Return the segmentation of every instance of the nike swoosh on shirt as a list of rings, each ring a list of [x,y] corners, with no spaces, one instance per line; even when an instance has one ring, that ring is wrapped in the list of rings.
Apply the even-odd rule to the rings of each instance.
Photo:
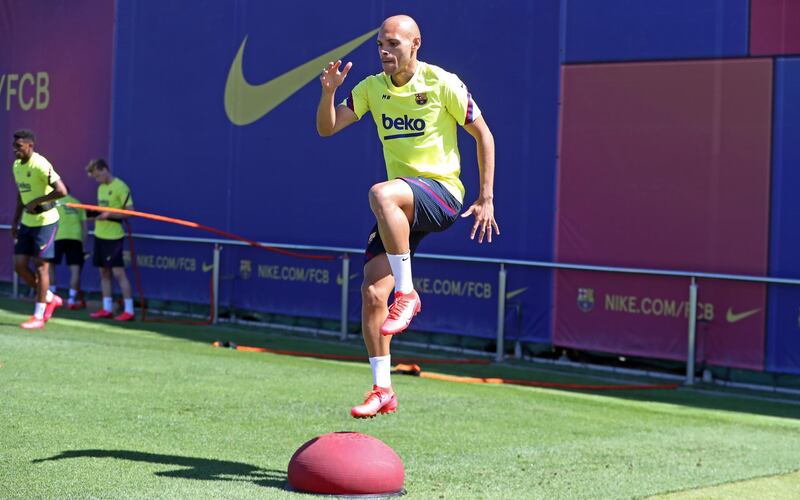
[[[247,36],[243,40],[230,68],[225,86],[224,101],[226,114],[232,123],[236,125],[247,125],[258,120],[291,96],[320,74],[328,62],[335,61],[343,57],[376,34],[378,30],[374,29],[324,54],[262,84],[252,85],[245,80],[242,68],[242,62]]]
[[[740,313],[734,313],[731,307],[727,309],[726,315],[726,319],[728,323],[735,323],[753,315],[759,312],[761,309],[755,309],[747,311]]]

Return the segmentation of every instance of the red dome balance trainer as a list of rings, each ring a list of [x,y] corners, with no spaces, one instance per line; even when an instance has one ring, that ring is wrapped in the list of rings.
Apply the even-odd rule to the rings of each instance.
[[[293,455],[288,465],[288,482],[291,489],[302,492],[333,495],[372,495],[397,496],[405,494],[403,487],[404,479],[404,466],[398,455],[387,445],[378,439],[364,434],[349,432],[337,432],[322,435],[303,444]]]

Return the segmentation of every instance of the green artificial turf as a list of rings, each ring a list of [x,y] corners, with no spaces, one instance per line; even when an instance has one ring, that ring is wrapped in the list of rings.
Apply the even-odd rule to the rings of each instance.
[[[261,329],[88,321],[85,312],[58,311],[45,330],[28,333],[16,326],[29,314],[32,304],[0,298],[0,498],[313,498],[283,490],[289,461],[296,448],[318,435],[338,431],[356,431],[374,436],[392,447],[405,463],[407,498],[633,498],[672,493],[683,498],[714,498],[692,493],[708,487],[740,488],[751,488],[756,477],[759,491],[800,491],[800,459],[800,406],[689,390],[579,392],[506,385],[474,385],[403,376],[393,377],[400,404],[398,413],[369,420],[353,420],[348,413],[372,382],[367,364],[235,351],[210,347],[213,340],[312,352],[364,354],[358,343],[339,344]],[[532,367],[431,365],[430,370],[445,373],[584,383],[598,382],[582,373],[561,374]]]

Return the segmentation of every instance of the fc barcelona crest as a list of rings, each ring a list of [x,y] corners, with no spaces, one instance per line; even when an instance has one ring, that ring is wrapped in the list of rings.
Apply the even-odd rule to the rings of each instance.
[[[580,310],[585,313],[591,311],[594,305],[594,290],[590,288],[578,288],[577,304]]]
[[[252,261],[248,260],[240,260],[240,265],[239,274],[242,279],[247,280],[251,277],[252,271]]]
[[[427,93],[422,92],[424,93],[416,93],[415,96],[415,100],[418,105],[423,105],[427,103],[428,99],[427,97]]]

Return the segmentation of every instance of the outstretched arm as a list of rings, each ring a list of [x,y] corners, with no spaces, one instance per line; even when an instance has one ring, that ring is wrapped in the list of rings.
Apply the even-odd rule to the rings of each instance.
[[[473,122],[464,126],[465,130],[476,139],[477,147],[477,157],[480,179],[480,191],[478,199],[460,217],[475,216],[475,221],[469,239],[474,239],[476,233],[479,233],[478,243],[482,243],[485,236],[490,244],[492,240],[492,229],[499,236],[500,230],[494,216],[493,197],[493,191],[495,164],[495,150],[493,137],[484,119],[481,115]]]
[[[322,88],[321,98],[317,109],[316,122],[317,130],[320,136],[325,137],[333,135],[357,120],[355,113],[346,106],[341,106],[335,107],[334,102],[336,89],[342,84],[353,63],[347,63],[340,73],[341,59],[333,63],[329,63],[323,71],[320,77]]]

